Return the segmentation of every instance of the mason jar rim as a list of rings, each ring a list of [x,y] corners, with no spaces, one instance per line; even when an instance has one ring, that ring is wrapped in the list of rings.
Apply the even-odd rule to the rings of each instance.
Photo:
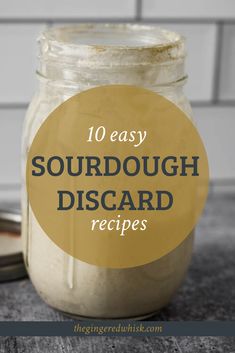
[[[179,34],[153,25],[140,24],[100,23],[81,23],[72,25],[51,27],[43,32],[39,38],[40,52],[40,60],[47,62],[51,62],[60,61],[60,63],[72,64],[75,60],[76,66],[88,66],[93,64],[101,66],[111,66],[116,65],[123,66],[161,64],[183,60],[185,56],[185,38]]]
[[[165,41],[159,42],[152,40],[152,42],[148,44],[144,44],[143,40],[142,44],[135,45],[115,44],[100,44],[100,48],[101,47],[107,48],[108,47],[114,48],[114,47],[122,49],[128,47],[128,49],[134,49],[147,48],[160,47],[168,45],[177,45],[177,43],[185,39],[182,35],[177,32],[164,29],[164,28],[154,25],[145,24],[119,23],[79,23],[81,24],[76,24],[51,27],[43,31],[43,35],[48,38],[48,40],[60,42],[69,45],[74,46],[78,46],[95,47],[99,45],[95,44],[72,43],[72,41],[68,41],[68,37],[63,37],[63,32],[68,35],[75,31],[79,34],[86,33],[94,33],[91,31],[95,30],[112,31],[112,34],[123,31],[125,35],[126,34],[134,35],[139,33],[136,32],[138,31],[143,33],[141,34],[164,35]]]

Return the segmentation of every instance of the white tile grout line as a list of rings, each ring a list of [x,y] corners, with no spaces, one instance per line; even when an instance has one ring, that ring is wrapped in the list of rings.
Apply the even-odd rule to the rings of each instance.
[[[191,103],[192,107],[201,108],[217,108],[217,107],[221,108],[225,108],[234,107],[235,109],[235,100],[219,100],[215,102],[213,101],[191,101]],[[23,102],[19,103],[17,102],[1,103],[0,101],[0,110],[6,109],[27,109],[29,104],[29,102]]]
[[[235,195],[235,179],[222,180],[222,179],[220,180],[215,180],[211,181],[211,193],[213,194],[217,193],[224,194],[228,194]]]
[[[213,89],[212,102],[216,104],[219,100],[220,80],[221,74],[222,55],[222,51],[221,49],[223,45],[223,29],[224,25],[223,22],[219,22],[218,24],[217,22],[216,33],[216,45],[214,59],[214,64],[213,83]]]
[[[214,101],[191,101],[191,105],[194,107],[213,107],[213,108],[218,107],[226,107],[224,108],[231,107],[235,107],[235,100],[217,100],[216,102]]]
[[[28,18],[0,18],[0,24],[29,24],[52,23],[82,23],[86,22],[93,23],[112,22],[116,23],[123,22],[121,23],[132,22],[137,22],[135,14],[133,14],[133,17],[123,17],[111,18],[107,17],[101,18],[66,18],[60,17],[62,18],[47,18],[49,17],[41,18],[32,18],[34,17]]]
[[[142,6],[142,0],[136,0],[138,1],[136,9],[136,13],[130,17],[119,17],[115,18],[111,17],[89,18],[91,17],[81,18],[68,18],[60,17],[56,18],[48,17],[42,17],[20,18],[0,18],[0,24],[27,24],[46,23],[51,22],[55,23],[60,22],[67,23],[65,22],[72,23],[97,22],[130,22],[163,23],[165,22],[168,23],[197,24],[199,25],[204,24],[219,24],[217,23],[230,24],[235,25],[235,18],[202,18],[198,17],[192,18],[171,18],[165,17],[157,18],[159,17],[147,18],[143,18],[140,13]]]
[[[16,190],[20,190],[21,186],[21,184],[20,183],[14,184],[3,183],[1,184],[0,182],[0,191],[5,191],[3,192],[7,191]]]
[[[27,109],[27,108],[29,104],[29,103],[24,102],[20,103],[15,102],[12,102],[8,103],[0,103],[0,109]]]
[[[195,24],[199,25],[204,24],[215,24],[219,23],[230,24],[235,25],[235,18],[219,18],[221,17],[213,18],[203,18],[197,17],[193,18],[188,17],[188,18],[183,17],[185,18],[176,17],[178,18],[168,17],[163,17],[159,18],[156,16],[157,17],[147,18],[141,18],[141,22],[152,23],[156,23],[156,22],[160,23],[164,23],[164,22],[168,23],[187,24]]]
[[[137,22],[141,20],[142,14],[142,0],[136,0],[136,20]]]

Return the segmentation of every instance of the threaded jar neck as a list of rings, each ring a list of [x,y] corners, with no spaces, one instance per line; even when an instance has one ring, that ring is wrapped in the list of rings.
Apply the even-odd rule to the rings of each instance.
[[[185,43],[184,38],[177,33],[165,30],[155,26],[131,24],[81,24],[62,27],[54,27],[49,29],[42,33],[39,39],[40,53],[39,55],[40,63],[38,72],[40,76],[50,80],[75,84],[88,82],[90,86],[100,84],[129,84],[142,85],[144,81],[146,86],[155,84],[158,85],[166,85],[182,80],[185,76],[184,68],[185,50]]]

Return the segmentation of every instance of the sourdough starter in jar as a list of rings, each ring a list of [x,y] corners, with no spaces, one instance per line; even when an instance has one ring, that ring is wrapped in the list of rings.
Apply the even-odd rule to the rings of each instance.
[[[24,126],[23,147],[23,191],[22,198],[24,257],[31,280],[41,297],[51,306],[72,315],[93,318],[136,318],[149,316],[167,304],[183,280],[191,257],[193,234],[189,235],[176,249],[160,259],[146,265],[125,269],[112,269],[95,266],[75,259],[64,252],[50,240],[40,227],[32,212],[28,201],[25,182],[25,167],[28,150],[37,131],[43,122],[56,107],[75,94],[96,86],[115,84],[127,84],[143,87],[159,93],[176,104],[190,117],[191,111],[189,104],[183,92],[183,87],[186,78],[184,70],[185,46],[183,38],[176,33],[155,27],[142,25],[114,24],[110,25],[98,24],[83,24],[75,26],[52,28],[40,35],[40,64],[38,72],[39,88],[29,108]]]

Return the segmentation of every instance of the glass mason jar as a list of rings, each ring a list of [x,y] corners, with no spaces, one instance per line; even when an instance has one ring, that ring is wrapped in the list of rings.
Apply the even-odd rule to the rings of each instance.
[[[191,257],[193,238],[193,232],[175,249],[160,259],[145,265],[124,269],[112,269],[95,266],[75,259],[64,252],[44,233],[33,214],[28,201],[25,179],[25,167],[29,148],[37,131],[43,122],[56,107],[75,94],[96,86],[115,84],[126,84],[140,86],[159,93],[173,102],[190,117],[191,111],[189,103],[183,92],[186,77],[184,69],[185,53],[185,41],[179,34],[151,26],[131,24],[81,24],[74,26],[51,28],[43,33],[39,38],[40,52],[40,63],[38,71],[39,89],[31,103],[24,123],[23,144],[23,181],[22,204],[23,221],[22,225],[24,256],[29,275],[38,293],[49,305],[66,313],[80,317],[97,318],[141,318],[149,316],[167,304],[183,280]]]

